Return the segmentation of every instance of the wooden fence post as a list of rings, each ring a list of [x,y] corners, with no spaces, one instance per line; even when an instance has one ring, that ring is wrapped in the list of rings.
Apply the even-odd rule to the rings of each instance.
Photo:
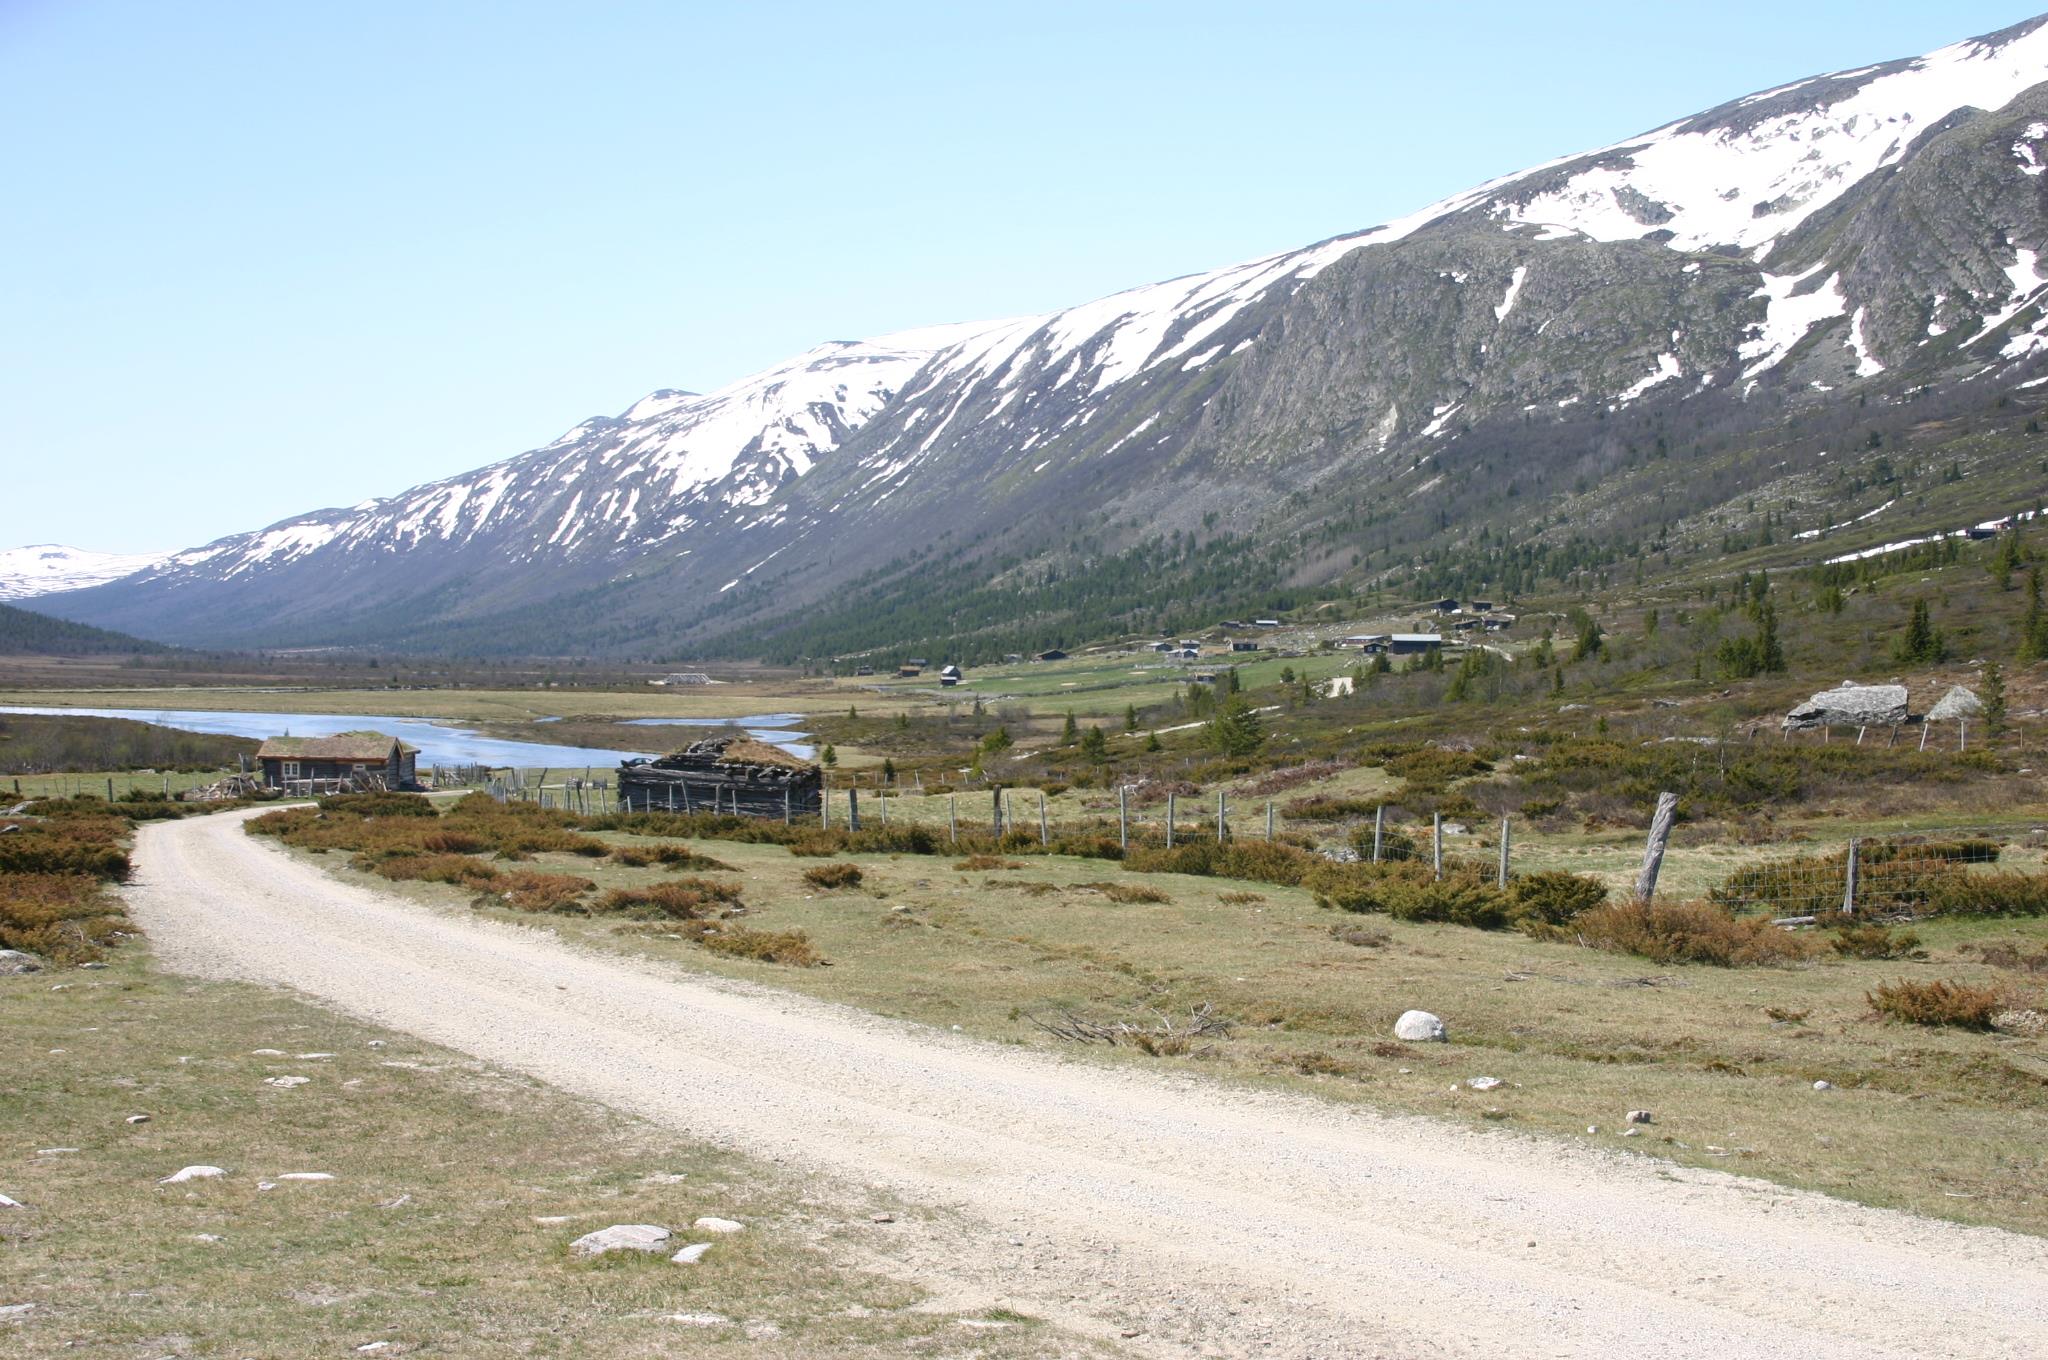
[[[1266,804],[1266,821],[1265,840],[1270,843],[1274,838],[1274,803],[1269,799]]]
[[[830,794],[829,785],[821,774],[820,789],[820,829],[829,829],[830,825],[829,814]]]
[[[859,833],[860,825],[857,800],[858,790],[857,786],[849,786],[848,793],[849,802],[848,821],[848,830],[853,833]]]
[[[1039,816],[1041,836],[1041,846],[1049,845],[1049,826],[1047,812],[1047,802],[1045,793],[1042,788],[1039,792]]]
[[[1859,838],[1851,837],[1848,843],[1845,867],[1845,889],[1841,909],[1844,915],[1854,915],[1856,908],[1856,897],[1859,873]]]
[[[1669,792],[1660,792],[1654,812],[1642,863],[1635,886],[1635,901],[1646,903],[1652,900],[1675,814],[1677,794]]]
[[[1176,812],[1176,796],[1173,792],[1169,792],[1167,798],[1165,843],[1168,850],[1174,847],[1174,827]]]
[[[1382,854],[1382,844],[1384,824],[1384,804],[1376,806],[1374,819],[1372,847],[1372,861],[1375,865],[1381,862]]]
[[[1226,803],[1226,794],[1220,789],[1217,796],[1217,808],[1216,827],[1217,843],[1221,846],[1225,841],[1227,836]]]
[[[1000,841],[1003,834],[1003,814],[1002,791],[1000,786],[996,786],[992,791],[992,832],[996,840]]]
[[[1511,828],[1509,817],[1503,816],[1501,820],[1498,865],[1497,886],[1504,889],[1508,886],[1510,863]]]
[[[792,825],[792,791],[786,784],[783,790],[783,821],[785,826]]]
[[[1432,848],[1433,877],[1440,880],[1442,876],[1442,813],[1438,811],[1433,813]]]
[[[875,796],[879,810],[880,822],[885,828],[888,824],[887,799],[879,785]]]
[[[949,841],[957,845],[958,832],[957,827],[957,795],[948,793]]]
[[[1119,785],[1119,832],[1120,848],[1127,852],[1128,848],[1128,785]]]

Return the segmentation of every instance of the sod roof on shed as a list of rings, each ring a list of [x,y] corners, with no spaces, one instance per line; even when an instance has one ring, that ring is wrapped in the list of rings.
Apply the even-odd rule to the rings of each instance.
[[[318,737],[274,737],[264,740],[257,753],[257,759],[270,758],[380,763],[388,760],[393,746],[397,745],[404,753],[417,754],[418,748],[381,732],[363,730]]]

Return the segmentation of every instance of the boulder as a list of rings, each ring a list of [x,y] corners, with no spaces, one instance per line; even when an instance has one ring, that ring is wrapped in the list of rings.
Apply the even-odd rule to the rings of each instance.
[[[1958,685],[1950,688],[1926,714],[1926,721],[1960,721],[1980,717],[1985,709],[1980,697],[1968,688]]]
[[[1653,1112],[1646,1110],[1638,1109],[1628,1111],[1625,1118],[1627,1123],[1634,1125],[1648,1124],[1653,1122]]]
[[[673,1263],[682,1264],[697,1264],[710,1249],[712,1244],[708,1243],[695,1243],[686,1246],[677,1252],[670,1258]]]
[[[1408,1042],[1439,1042],[1447,1040],[1447,1031],[1443,1021],[1434,1014],[1419,1010],[1408,1010],[1399,1017],[1394,1028],[1395,1037]]]
[[[593,1258],[617,1251],[657,1252],[665,1249],[671,1235],[667,1229],[657,1226],[640,1224],[636,1225],[615,1225],[584,1235],[570,1244],[571,1255],[583,1258]]]
[[[1806,730],[1823,727],[1885,727],[1903,724],[1908,718],[1908,694],[1904,685],[1861,685],[1845,682],[1840,687],[1819,692],[1791,710],[1782,721],[1786,730]]]
[[[0,949],[0,976],[23,975],[40,971],[43,966],[42,962],[34,955],[21,951],[10,949]]]
[[[706,1216],[696,1219],[693,1226],[700,1231],[723,1234],[740,1232],[744,1226],[736,1221],[718,1217]]]
[[[1504,1085],[1503,1079],[1490,1076],[1477,1076],[1466,1079],[1466,1085],[1470,1088],[1477,1091],[1488,1091],[1496,1089]]]

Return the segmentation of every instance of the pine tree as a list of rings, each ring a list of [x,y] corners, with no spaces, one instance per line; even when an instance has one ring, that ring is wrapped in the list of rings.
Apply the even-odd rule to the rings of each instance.
[[[2048,656],[2048,614],[2044,614],[2040,567],[2029,570],[2027,581],[2028,604],[2022,620],[2018,657],[2021,662],[2038,661]]]
[[[1078,733],[1078,726],[1073,714],[1070,709],[1065,716],[1061,739],[1061,745],[1071,746],[1075,743]]]
[[[1107,742],[1104,734],[1099,726],[1091,726],[1079,742],[1080,753],[1091,763],[1099,766],[1107,763],[1108,757]]]
[[[1163,747],[1159,740],[1156,732],[1149,732],[1143,748],[1148,753],[1161,751]]]
[[[2000,536],[1999,547],[1990,569],[2002,591],[2010,589],[2013,575],[2024,564],[2017,530],[2008,530]]]
[[[836,767],[838,760],[835,749],[831,744],[827,744],[820,753],[821,764],[829,768]]]
[[[1208,724],[1207,734],[1211,745],[1226,756],[1239,757],[1251,755],[1263,744],[1265,737],[1258,715],[1241,695],[1233,694],[1226,699],[1215,717]]]
[[[1981,683],[1983,692],[1984,718],[1987,734],[1996,735],[2002,731],[2005,725],[2007,713],[2006,691],[2001,669],[1996,661],[1987,662],[1983,670]]]
[[[1138,725],[1138,717],[1134,704],[1127,704],[1124,720],[1124,732],[1135,732]]]
[[[1946,653],[1945,640],[1941,632],[1933,627],[1926,600],[1922,598],[1914,601],[1907,625],[1895,649],[1895,658],[1904,663],[1931,663],[1940,661]]]
[[[882,777],[885,784],[894,785],[896,778],[896,770],[892,759],[885,758],[882,768]]]

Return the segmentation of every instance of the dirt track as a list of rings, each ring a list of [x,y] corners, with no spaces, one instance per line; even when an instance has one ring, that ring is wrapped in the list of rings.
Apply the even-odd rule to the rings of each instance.
[[[341,883],[240,830],[244,813],[146,825],[128,902],[169,968],[290,986],[347,1013],[454,1048],[689,1133],[963,1216],[968,1236],[916,1263],[928,1284],[1093,1327],[1142,1326],[1146,1352],[1326,1356],[2040,1357],[2048,1331],[2048,1242],[1871,1210],[1736,1177],[1197,1082],[1062,1062],[779,993],[570,950],[543,933],[477,922]]]

